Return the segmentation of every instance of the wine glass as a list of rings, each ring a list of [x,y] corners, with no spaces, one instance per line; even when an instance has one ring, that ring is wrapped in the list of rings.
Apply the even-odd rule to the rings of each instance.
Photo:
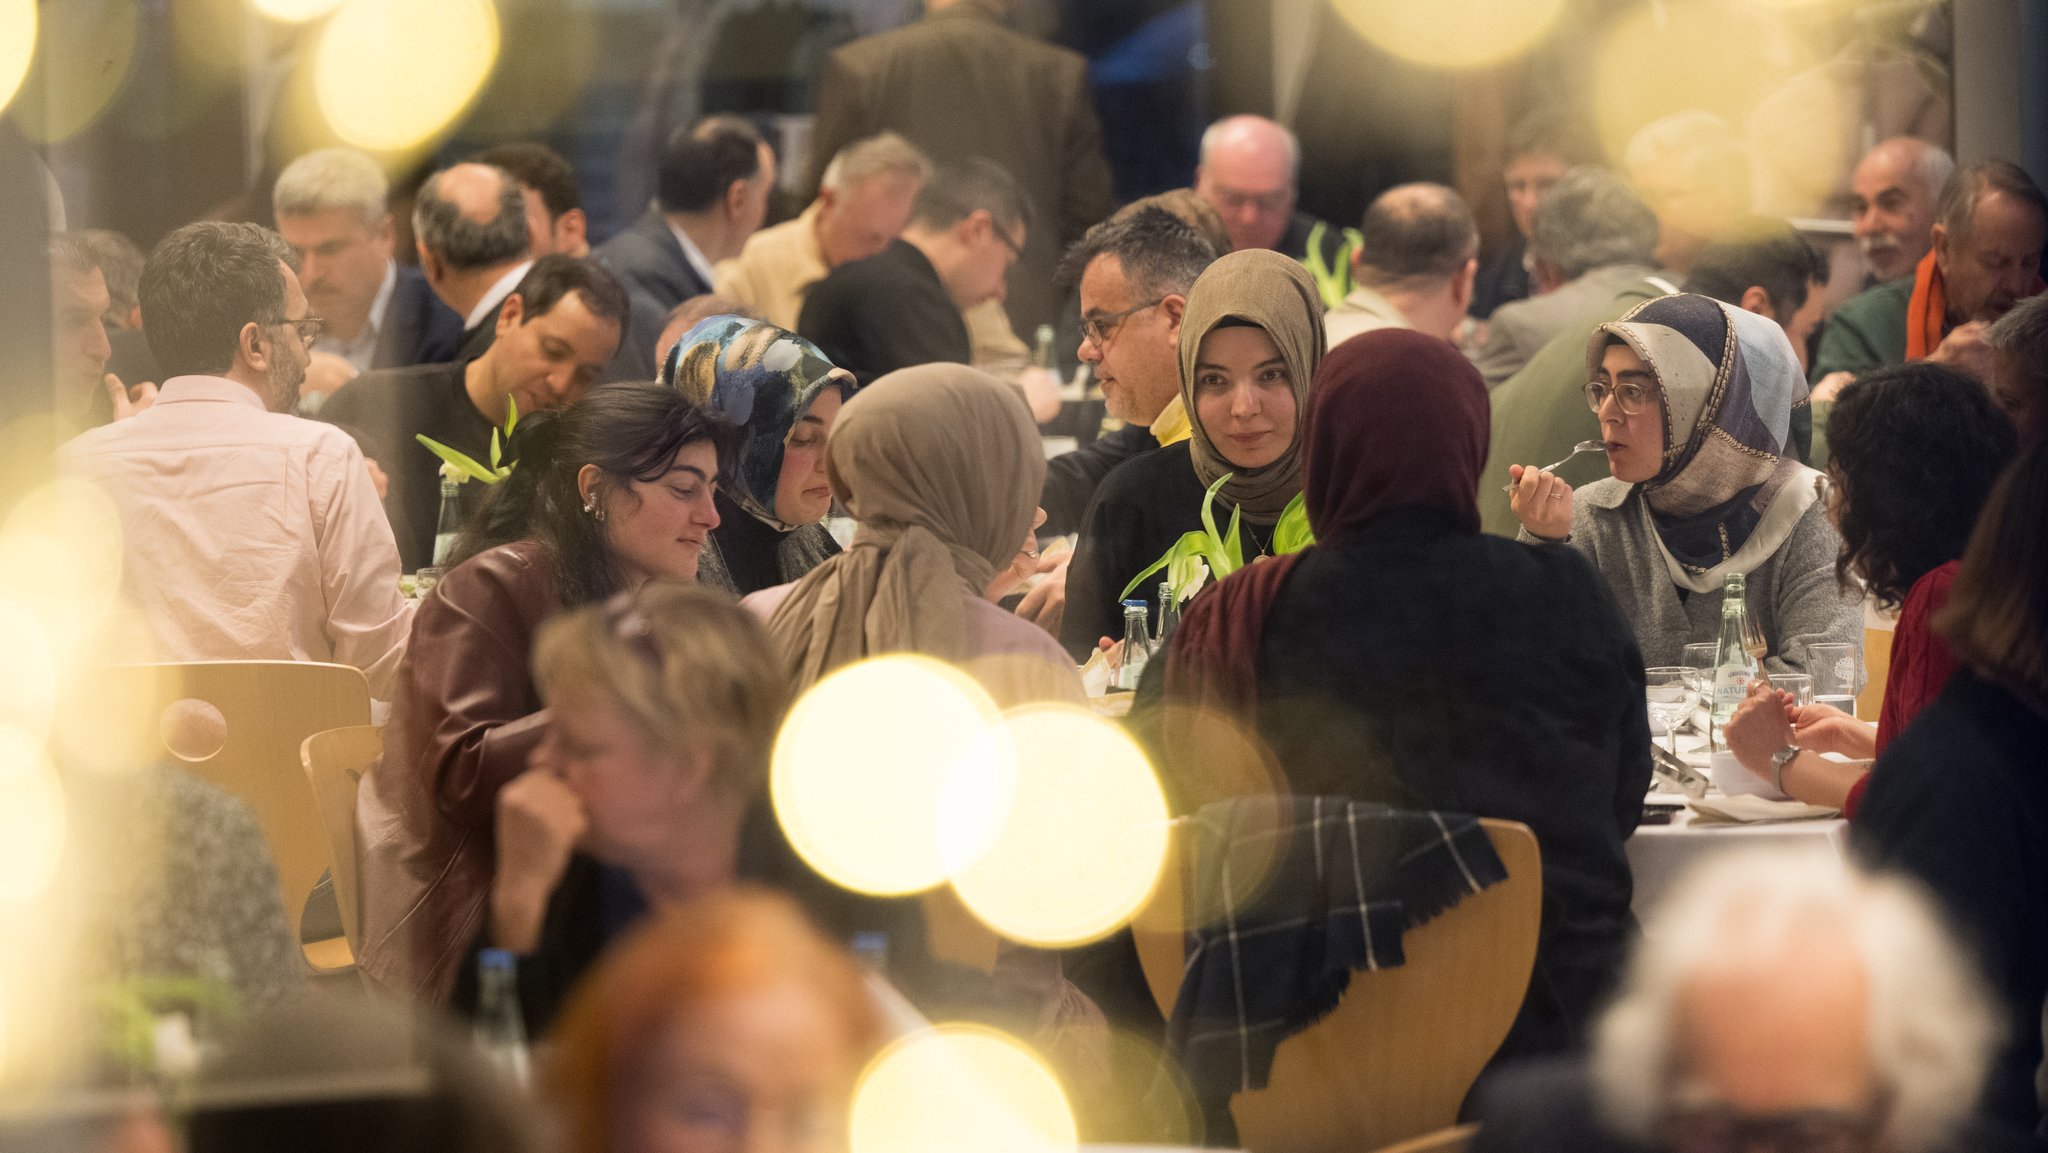
[[[1698,642],[1685,645],[1680,664],[1695,671],[1694,687],[1703,697],[1710,692],[1718,644],[1712,642]]]
[[[1663,666],[1646,669],[1646,701],[1651,713],[1665,723],[1671,754],[1677,756],[1676,727],[1689,716],[1699,703],[1700,697],[1694,678],[1694,670],[1678,666]]]
[[[1845,643],[1821,643],[1808,646],[1808,666],[1812,677],[1815,702],[1834,707],[1854,717],[1856,709],[1856,697],[1859,687],[1858,681],[1859,647]]]

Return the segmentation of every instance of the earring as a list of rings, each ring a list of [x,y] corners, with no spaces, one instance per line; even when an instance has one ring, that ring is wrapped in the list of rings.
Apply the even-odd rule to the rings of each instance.
[[[585,503],[582,510],[593,517],[593,519],[601,523],[605,518],[604,512],[593,499]]]

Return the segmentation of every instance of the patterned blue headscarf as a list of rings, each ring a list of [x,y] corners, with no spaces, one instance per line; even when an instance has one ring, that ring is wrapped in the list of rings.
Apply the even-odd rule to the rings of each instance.
[[[799,527],[781,522],[773,512],[786,441],[795,425],[819,394],[836,387],[844,400],[857,385],[852,374],[833,365],[815,345],[801,337],[763,321],[722,314],[702,320],[679,339],[666,358],[659,378],[697,405],[708,407],[742,429],[745,439],[736,465],[722,483],[727,495],[758,520],[784,532]]]

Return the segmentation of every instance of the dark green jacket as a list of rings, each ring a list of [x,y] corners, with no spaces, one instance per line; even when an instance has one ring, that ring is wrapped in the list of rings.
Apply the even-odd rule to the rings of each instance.
[[[1906,322],[1907,311],[1915,280],[1909,276],[1873,287],[1844,302],[1826,323],[1808,379],[1816,383],[1831,372],[1844,371],[1859,374],[1875,368],[1904,363],[1907,339]]]

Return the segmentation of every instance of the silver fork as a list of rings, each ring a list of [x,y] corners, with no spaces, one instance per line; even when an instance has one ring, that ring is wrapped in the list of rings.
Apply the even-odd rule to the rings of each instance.
[[[1585,453],[1604,450],[1604,440],[1583,440],[1574,445],[1570,454],[1565,458],[1540,470],[1546,472],[1553,472],[1577,456]],[[1503,491],[1512,494],[1517,486],[1512,482],[1504,487]]]

